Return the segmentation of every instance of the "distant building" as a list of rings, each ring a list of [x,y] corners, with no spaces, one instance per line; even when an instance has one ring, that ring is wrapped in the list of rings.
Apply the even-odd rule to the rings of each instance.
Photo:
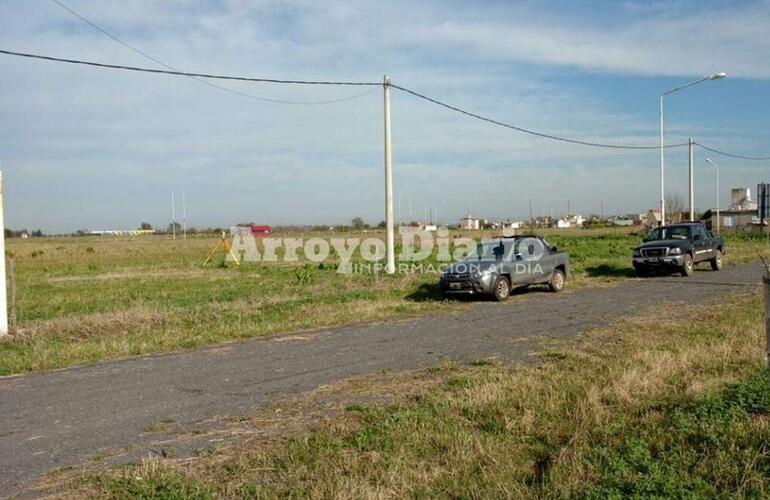
[[[647,213],[633,213],[631,214],[627,214],[626,217],[631,220],[633,225],[643,225],[641,226],[647,225],[649,214]]]
[[[235,226],[230,226],[230,233],[232,236],[239,235],[268,236],[270,235],[271,227],[267,225],[255,225],[251,225]]]
[[[609,219],[609,221],[612,225],[619,226],[630,226],[634,225],[634,220],[628,216],[624,215],[619,215]]]
[[[472,217],[470,213],[469,213],[460,220],[460,230],[478,230],[480,227],[480,223],[479,219]]]
[[[524,227],[524,222],[520,221],[515,221],[507,220],[502,223],[502,228],[505,229],[519,229],[523,227]]]
[[[646,219],[645,226],[650,227],[655,227],[660,225],[661,221],[661,214],[660,210],[656,209],[649,209]]]
[[[582,215],[578,214],[568,214],[568,215],[555,221],[552,227],[561,228],[582,227],[585,220]]]
[[[739,187],[731,189],[731,204],[730,209],[739,211],[752,210],[757,210],[757,202],[752,201],[750,188]]]
[[[437,231],[438,227],[437,225],[431,224],[423,224],[420,226],[420,230],[423,231]]]
[[[760,221],[756,210],[734,210],[733,208],[719,211],[719,225],[721,230],[739,230],[747,227],[760,225]],[[700,221],[704,223],[712,231],[716,230],[717,224],[717,214],[716,210],[708,210],[701,216]]]

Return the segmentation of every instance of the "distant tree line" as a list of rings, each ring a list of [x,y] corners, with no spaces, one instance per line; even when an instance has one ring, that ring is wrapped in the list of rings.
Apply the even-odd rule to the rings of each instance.
[[[44,235],[41,229],[37,229],[30,232],[26,228],[24,229],[17,230],[6,228],[4,233],[6,238],[21,237],[24,233],[31,237],[43,237]]]

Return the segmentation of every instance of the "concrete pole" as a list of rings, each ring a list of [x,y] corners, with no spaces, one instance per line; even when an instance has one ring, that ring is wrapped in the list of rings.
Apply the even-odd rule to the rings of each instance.
[[[719,214],[719,165],[714,164],[716,165],[713,166],[717,167],[717,237],[719,234],[720,217]]]
[[[386,271],[389,275],[395,273],[394,236],[394,228],[392,176],[391,124],[390,105],[390,78],[385,74],[383,78],[384,102],[384,154],[385,172],[386,218],[386,250],[387,254]]]
[[[766,342],[766,362],[769,369],[770,367],[770,269],[766,269],[766,273],[763,277],[764,291],[765,313]]]
[[[665,225],[665,189],[664,185],[665,181],[664,147],[664,95],[660,95],[660,102],[659,116],[660,120],[660,136],[659,140],[660,152],[660,214],[661,218],[660,225]]]
[[[176,227],[175,212],[175,208],[174,191],[172,188],[171,193],[171,210],[172,220],[171,224],[172,228],[172,235],[174,241],[176,238]]]
[[[182,191],[182,206],[183,228],[183,239],[186,240],[186,227],[187,229],[186,222],[186,193],[184,188]]]
[[[688,165],[689,187],[689,220],[694,221],[695,212],[694,211],[694,159],[693,155],[694,151],[693,142],[692,138],[688,138],[688,155],[689,161]]]
[[[6,278],[5,238],[4,212],[3,205],[3,192],[2,173],[0,170],[0,337],[8,335],[8,314],[7,301]]]

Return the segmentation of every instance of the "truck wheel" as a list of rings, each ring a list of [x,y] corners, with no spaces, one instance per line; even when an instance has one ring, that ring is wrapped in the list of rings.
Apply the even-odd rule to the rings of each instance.
[[[694,263],[691,255],[686,254],[684,258],[684,262],[681,269],[681,274],[684,276],[691,276],[693,272],[694,268]]]
[[[650,274],[648,269],[644,266],[634,266],[635,272],[637,276],[642,277],[646,277]]]
[[[509,297],[511,288],[510,285],[510,281],[505,276],[501,276],[497,278],[495,283],[493,292],[494,296],[497,301],[505,301]]]
[[[711,267],[713,271],[718,271],[722,269],[723,265],[722,256],[722,252],[718,248],[715,252],[715,254],[714,258],[710,260]]]
[[[551,278],[549,282],[549,286],[552,292],[557,293],[563,290],[565,285],[565,276],[563,271],[559,269],[555,269],[552,274]]]

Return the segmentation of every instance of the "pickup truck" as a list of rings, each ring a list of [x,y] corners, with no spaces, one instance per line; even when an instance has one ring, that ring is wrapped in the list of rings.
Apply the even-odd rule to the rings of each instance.
[[[513,236],[490,240],[478,244],[475,252],[464,259],[447,267],[441,275],[439,285],[442,292],[447,295],[460,294],[471,295],[476,294],[491,295],[500,302],[507,299],[513,289],[526,287],[533,284],[547,284],[554,293],[563,290],[570,272],[569,255],[537,236]]]
[[[690,276],[693,272],[695,264],[708,261],[715,272],[723,267],[723,256],[726,251],[725,243],[721,237],[714,237],[702,223],[683,223],[658,227],[650,231],[644,239],[644,243],[633,249],[633,266],[638,275],[644,276],[655,270],[677,270],[684,276]]]

